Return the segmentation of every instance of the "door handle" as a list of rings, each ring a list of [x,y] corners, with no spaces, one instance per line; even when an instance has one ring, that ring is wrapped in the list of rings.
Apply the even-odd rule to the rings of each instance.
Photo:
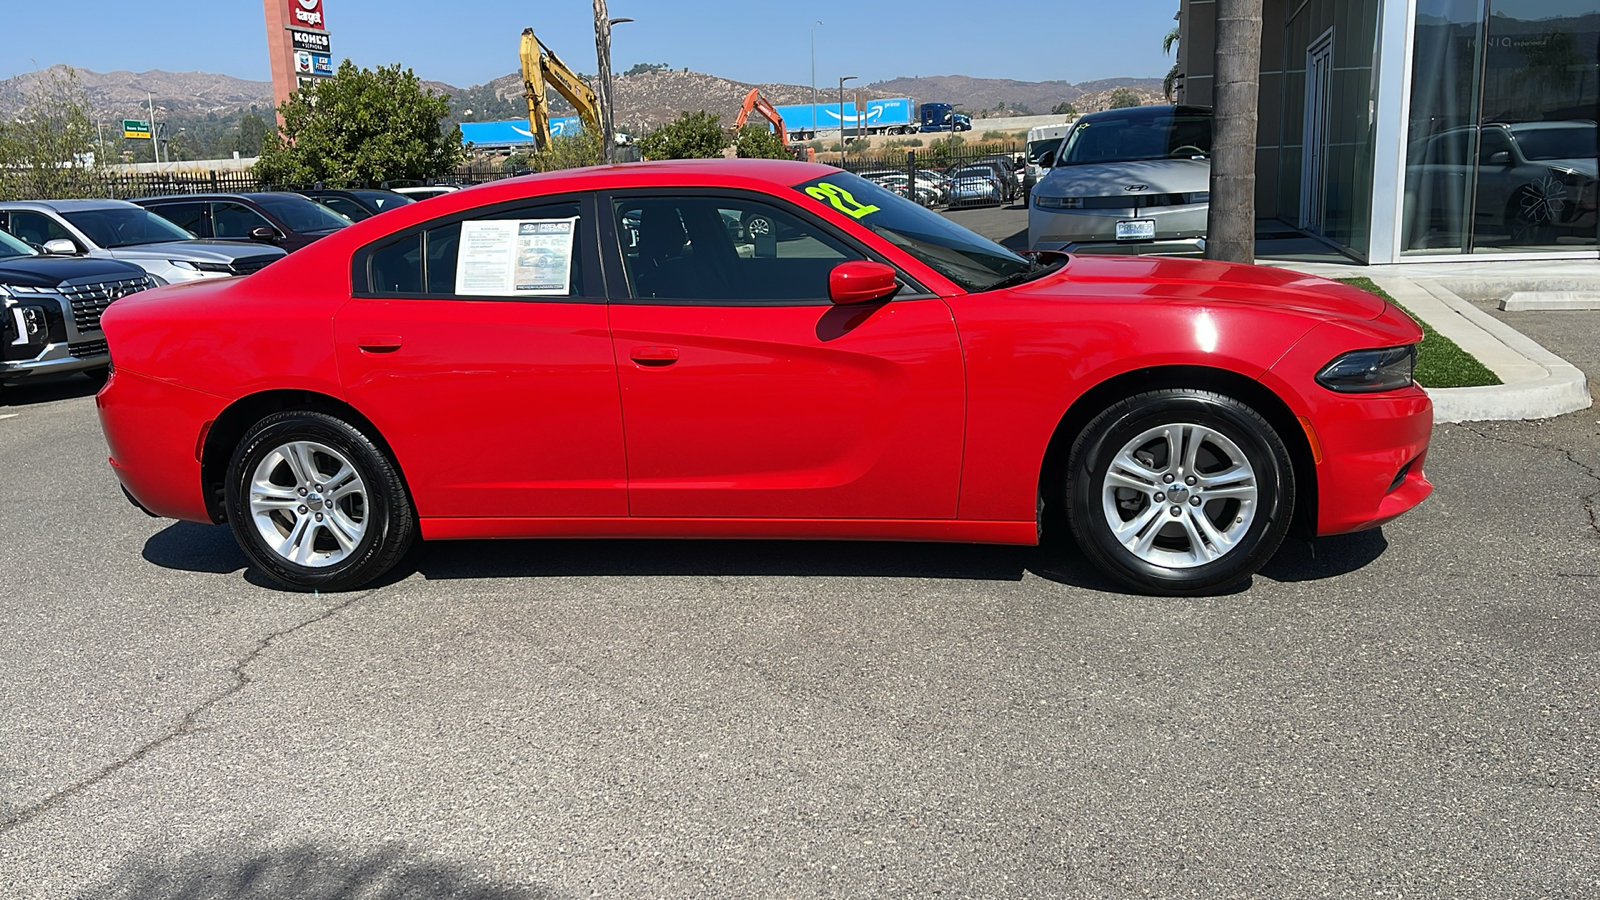
[[[641,346],[633,348],[630,352],[630,358],[636,363],[642,366],[659,367],[670,366],[679,360],[679,352],[675,347]]]
[[[388,334],[364,334],[359,337],[357,342],[360,349],[370,353],[387,353],[397,351],[402,346],[402,339],[400,335]]]

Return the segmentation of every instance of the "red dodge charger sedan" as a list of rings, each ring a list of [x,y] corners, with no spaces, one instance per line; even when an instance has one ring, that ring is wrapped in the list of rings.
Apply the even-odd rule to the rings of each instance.
[[[355,224],[249,277],[170,286],[121,299],[103,315],[115,371],[97,399],[113,467],[132,500],[152,515],[228,525],[260,569],[292,589],[346,590],[370,582],[396,563],[414,539],[650,536],[917,540],[1037,544],[1046,508],[1060,509],[1087,558],[1125,586],[1158,594],[1197,594],[1229,588],[1261,567],[1291,529],[1310,537],[1377,527],[1420,503],[1432,490],[1423,470],[1433,410],[1411,375],[1421,329],[1399,309],[1352,287],[1290,272],[1202,261],[1016,254],[865,180],[830,167],[792,162],[715,160],[635,164],[547,173],[464,190]]]

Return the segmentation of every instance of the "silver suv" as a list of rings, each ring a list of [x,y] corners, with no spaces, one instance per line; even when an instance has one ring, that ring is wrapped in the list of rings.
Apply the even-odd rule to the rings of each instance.
[[[1203,251],[1209,203],[1212,112],[1209,108],[1184,106],[1148,106],[1105,111],[1084,116],[1064,141],[1054,165],[1033,189],[1029,210],[1029,246],[1034,249],[1161,255],[1197,255]]]
[[[123,260],[135,264],[162,284],[250,274],[287,255],[280,248],[213,240],[201,240],[166,219],[130,202],[118,200],[56,200],[0,202],[0,228],[48,254]]]

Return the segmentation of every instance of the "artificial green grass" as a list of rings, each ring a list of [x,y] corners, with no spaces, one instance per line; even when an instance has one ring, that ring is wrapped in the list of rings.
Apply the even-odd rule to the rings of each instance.
[[[1425,388],[1445,388],[1496,385],[1503,383],[1490,370],[1448,338],[1441,335],[1419,317],[1412,315],[1424,331],[1424,337],[1418,349],[1418,356],[1414,375],[1417,383]],[[1404,306],[1397,302],[1367,277],[1339,279],[1345,283],[1372,293],[1405,310]]]

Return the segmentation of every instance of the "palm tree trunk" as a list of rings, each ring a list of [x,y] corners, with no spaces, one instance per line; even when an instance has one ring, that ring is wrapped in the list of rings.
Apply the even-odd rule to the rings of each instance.
[[[1247,263],[1254,261],[1256,151],[1263,0],[1216,0],[1214,125],[1206,258]]]

